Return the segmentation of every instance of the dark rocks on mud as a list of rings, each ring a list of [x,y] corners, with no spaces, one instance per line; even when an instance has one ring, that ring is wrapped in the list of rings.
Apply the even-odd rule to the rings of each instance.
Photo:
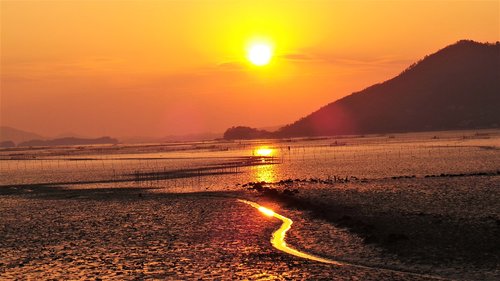
[[[427,175],[423,176],[426,178],[441,177],[462,177],[481,176],[491,176],[500,175],[500,170],[499,170],[495,172],[486,172],[466,173],[458,173],[454,174],[448,173],[442,173],[438,175]]]
[[[290,179],[292,178],[282,180],[275,182],[269,183],[264,181],[260,182],[251,182],[243,184],[237,183],[236,186],[240,186],[245,187],[249,186],[253,187],[257,184],[266,185],[271,185],[284,186],[293,185],[297,183],[313,183],[328,184],[343,183],[347,183],[352,181],[356,181],[360,180],[358,177],[352,176],[347,176],[343,177],[339,176],[329,176],[325,179],[319,178]],[[360,179],[365,180],[367,179]]]
[[[293,196],[299,192],[298,189],[288,189],[288,188],[281,190],[279,190],[270,186],[265,182],[249,182],[251,183],[244,184],[243,187],[250,186],[246,189],[250,190],[254,190],[263,195],[266,196],[276,198],[274,197],[285,196]]]

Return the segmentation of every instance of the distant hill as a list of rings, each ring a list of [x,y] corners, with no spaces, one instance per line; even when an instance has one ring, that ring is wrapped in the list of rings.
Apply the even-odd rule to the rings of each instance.
[[[327,105],[294,123],[283,127],[273,134],[277,137],[313,136],[326,135],[377,133],[418,131],[488,128],[498,128],[500,124],[500,44],[479,43],[474,41],[462,40],[435,53],[412,65],[394,78],[345,97]]]
[[[51,137],[53,138],[85,138],[89,138],[91,137],[87,136],[71,132],[63,132],[65,133],[61,133],[54,136]]]
[[[12,148],[16,146],[14,142],[10,141],[1,141],[0,144],[0,148]]]
[[[61,138],[49,140],[32,140],[24,142],[19,143],[18,146],[51,146],[72,145],[81,145],[104,144],[117,144],[119,140],[112,138],[108,137],[104,137],[92,139],[78,138],[69,137],[65,138]]]
[[[261,130],[254,128],[242,126],[237,126],[227,129],[223,136],[224,139],[247,139],[268,138],[272,138],[274,134],[265,130]]]
[[[220,138],[222,134],[218,133],[207,132],[205,133],[190,134],[180,135],[172,135],[163,137],[158,139],[159,142],[169,142],[174,141],[172,142],[183,141],[196,141],[211,140],[215,139]]]
[[[5,126],[0,126],[0,142],[4,142],[9,141],[16,143],[15,144],[26,141],[36,139],[45,139],[44,137],[32,132],[29,132]]]

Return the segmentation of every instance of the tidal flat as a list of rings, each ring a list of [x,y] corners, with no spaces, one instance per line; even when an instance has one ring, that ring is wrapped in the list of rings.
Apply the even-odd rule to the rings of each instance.
[[[321,280],[498,280],[500,276],[500,131],[465,131],[301,139],[101,146],[9,149],[0,150],[1,181],[0,186],[0,278],[7,280],[34,279],[91,279],[140,280],[144,279],[283,280],[298,279]],[[237,199],[251,200],[269,208],[294,221],[285,239],[289,247],[346,264],[339,266],[296,257],[274,249],[270,242],[273,232],[281,226],[280,221],[262,214]],[[272,150],[271,155],[260,155],[260,149]]]

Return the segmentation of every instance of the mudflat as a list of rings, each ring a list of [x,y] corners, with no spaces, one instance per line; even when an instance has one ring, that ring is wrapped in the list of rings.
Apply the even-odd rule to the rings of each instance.
[[[486,133],[452,132],[382,136],[364,136],[338,139],[330,138],[264,141],[161,144],[150,146],[105,146],[11,149],[0,150],[0,279],[105,279],[128,280],[146,279],[279,280],[285,279],[340,280],[500,280],[500,166],[499,131]],[[268,217],[238,199],[251,200],[294,221],[285,238],[288,247],[322,258],[338,261],[344,265],[327,264],[294,256],[273,248],[270,241],[273,234],[282,225],[280,220]],[[258,155],[261,150],[272,155]]]
[[[242,194],[229,193],[221,194],[202,193],[180,194],[166,194],[135,189],[125,189],[65,190],[57,188],[46,187],[29,193],[24,190],[0,196],[2,236],[0,254],[2,279],[10,280],[27,278],[56,279],[170,279],[276,279],[304,278],[309,279],[330,279],[334,276],[339,279],[352,280],[353,276],[363,280],[404,279],[406,275],[382,270],[362,270],[348,266],[338,267],[309,261],[284,254],[272,248],[269,242],[270,235],[280,223],[261,215],[252,208],[238,202],[236,198]]]

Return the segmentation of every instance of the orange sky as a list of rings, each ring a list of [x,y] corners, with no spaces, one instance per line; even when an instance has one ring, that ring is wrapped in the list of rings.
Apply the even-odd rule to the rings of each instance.
[[[204,132],[222,132],[233,124],[263,127],[287,124],[341,97],[392,77],[422,57],[461,39],[492,42],[500,39],[499,1],[376,1],[372,0],[346,1],[208,1],[82,1],[1,1],[1,124],[50,136],[70,132],[88,136],[160,136]],[[270,65],[262,67],[251,66],[245,59],[247,45],[256,40],[267,41],[274,46],[275,54]]]

